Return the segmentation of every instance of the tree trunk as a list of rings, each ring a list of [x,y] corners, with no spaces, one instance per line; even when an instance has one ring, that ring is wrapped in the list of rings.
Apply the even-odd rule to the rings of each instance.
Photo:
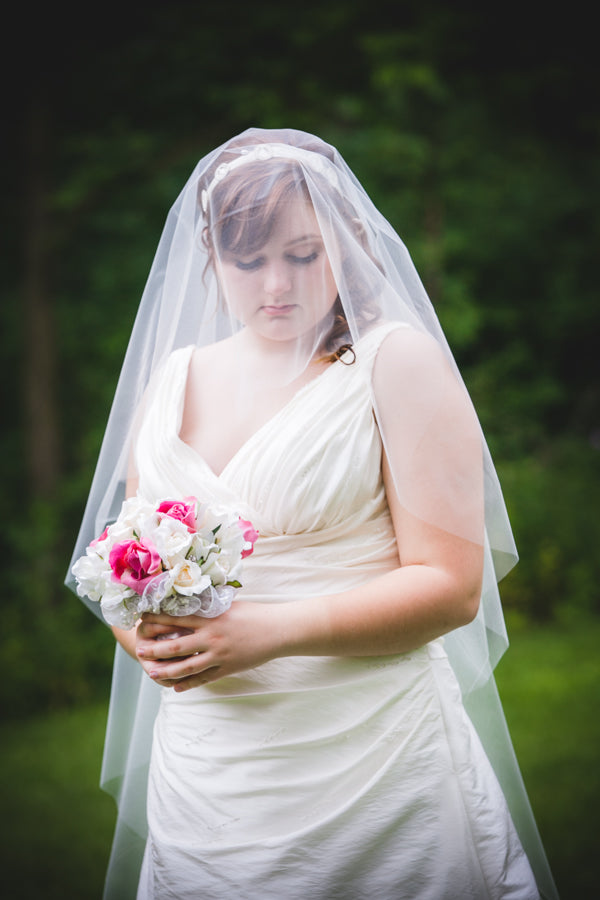
[[[28,113],[26,141],[27,160],[24,233],[24,328],[23,341],[26,441],[31,497],[49,500],[55,493],[59,475],[59,429],[56,394],[56,355],[55,334],[49,274],[50,245],[51,241],[49,221],[47,175],[48,167],[48,117],[43,101],[33,99]]]

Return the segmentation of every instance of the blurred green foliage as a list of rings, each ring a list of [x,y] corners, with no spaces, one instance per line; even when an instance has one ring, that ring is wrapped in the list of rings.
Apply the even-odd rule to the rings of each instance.
[[[600,479],[598,475],[598,450],[578,441],[570,440],[551,445],[543,452],[500,463],[499,470],[520,555],[520,563],[500,586],[505,608],[515,615],[540,621],[550,619],[563,623],[599,612],[600,557],[596,551],[600,537],[598,514],[600,507]]]
[[[596,198],[600,179],[598,90],[591,30],[573,9],[568,23],[545,10],[543,18],[523,4],[495,9],[463,2],[335,0],[292,7],[273,2],[203,4],[177,1],[146,4],[144,17],[122,6],[116,19],[108,12],[73,40],[70,13],[41,9],[29,38],[30,64],[12,84],[3,114],[13,140],[3,146],[4,254],[0,304],[0,346],[5,372],[2,385],[0,548],[5,560],[4,657],[17,683],[0,682],[0,703],[13,715],[90,698],[107,682],[112,656],[111,635],[62,586],[137,305],[168,209],[200,155],[248,126],[305,128],[335,144],[408,246],[432,298],[473,397],[498,466],[522,559],[504,585],[506,607],[523,618],[563,618],[600,610],[598,586],[600,401],[596,346],[600,314],[595,279],[600,223]],[[47,392],[60,453],[50,489],[39,490],[31,473],[30,450],[40,439],[29,413],[24,385],[41,348],[51,354],[53,381]],[[37,245],[43,261],[41,280],[49,325],[41,345],[24,298],[30,263],[27,250],[34,229],[30,194],[43,212]],[[17,10],[12,31],[16,39],[25,31]]]

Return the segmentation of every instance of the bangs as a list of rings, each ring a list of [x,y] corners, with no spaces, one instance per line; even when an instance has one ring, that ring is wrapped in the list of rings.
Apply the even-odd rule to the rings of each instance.
[[[266,167],[262,164],[250,164],[238,175],[234,172],[214,191],[212,207],[220,211],[211,228],[212,243],[218,255],[231,254],[242,256],[251,255],[264,246],[273,234],[283,209],[292,202],[310,202],[309,192],[301,168],[293,162],[283,161],[280,165]]]

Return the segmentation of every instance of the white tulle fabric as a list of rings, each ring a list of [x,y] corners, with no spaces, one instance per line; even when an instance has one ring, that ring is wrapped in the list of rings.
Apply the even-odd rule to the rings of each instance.
[[[538,895],[531,869],[515,832],[502,791],[462,705],[460,691],[440,640],[408,654],[382,658],[285,658],[183,695],[164,689],[155,727],[148,797],[149,837],[138,894],[139,900],[194,900],[198,898],[354,900],[375,896],[384,900],[444,900],[492,898],[531,900]],[[398,566],[397,549],[381,477],[381,441],[371,405],[371,365],[385,328],[358,342],[356,364],[337,362],[304,388],[242,447],[218,477],[178,435],[192,346],[176,352],[169,362],[140,433],[136,454],[141,493],[149,499],[188,489],[223,503],[236,502],[261,532],[253,556],[247,560],[241,597],[257,602],[279,602],[351,588]],[[298,421],[306,424],[298,438]]]

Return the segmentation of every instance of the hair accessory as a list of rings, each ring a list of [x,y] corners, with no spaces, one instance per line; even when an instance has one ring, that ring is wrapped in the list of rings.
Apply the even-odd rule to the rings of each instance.
[[[327,158],[316,152],[302,148],[283,144],[262,144],[252,149],[245,148],[241,150],[240,155],[230,162],[220,164],[215,171],[212,180],[207,189],[201,191],[201,203],[203,212],[207,214],[210,197],[215,187],[229,174],[244,164],[257,161],[267,161],[274,158],[292,160],[307,166],[313,171],[326,178],[330,185],[339,191],[339,183],[337,174],[333,165]]]

